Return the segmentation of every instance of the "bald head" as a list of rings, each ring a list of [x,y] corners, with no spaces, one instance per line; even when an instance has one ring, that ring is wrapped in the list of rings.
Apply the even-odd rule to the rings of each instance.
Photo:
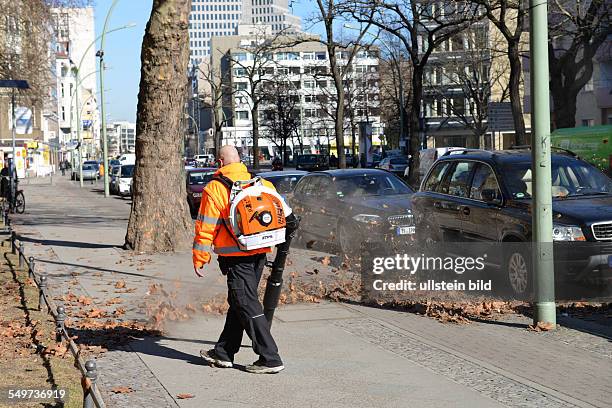
[[[240,162],[240,158],[239,154],[237,150],[234,146],[229,145],[225,145],[221,147],[218,158],[222,161],[223,166],[231,164]]]

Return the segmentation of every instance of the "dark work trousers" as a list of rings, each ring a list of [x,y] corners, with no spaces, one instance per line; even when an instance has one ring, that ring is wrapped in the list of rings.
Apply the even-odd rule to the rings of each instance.
[[[252,341],[254,352],[259,355],[262,362],[271,367],[282,365],[277,346],[271,334],[269,325],[263,313],[263,308],[258,299],[257,291],[266,259],[265,253],[251,256],[219,256],[218,261],[222,273],[227,275],[229,309],[227,314],[224,328],[215,347],[216,354],[222,359],[233,362],[235,354],[239,351],[244,330]]]

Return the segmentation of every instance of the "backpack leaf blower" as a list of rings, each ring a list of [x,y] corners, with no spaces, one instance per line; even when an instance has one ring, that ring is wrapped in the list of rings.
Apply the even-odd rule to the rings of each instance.
[[[299,225],[299,218],[292,213],[286,217],[285,241],[283,243],[276,245],[277,250],[275,258],[273,262],[267,261],[266,266],[271,267],[271,273],[268,278],[263,301],[264,314],[270,326],[271,326],[275,310],[278,305],[282,288],[283,278],[282,278],[291,242],[295,236]]]

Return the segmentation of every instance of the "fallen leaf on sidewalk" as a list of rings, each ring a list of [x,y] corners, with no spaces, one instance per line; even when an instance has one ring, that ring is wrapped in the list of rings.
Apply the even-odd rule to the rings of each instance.
[[[555,324],[548,322],[537,322],[537,324],[535,325],[529,325],[529,330],[538,332],[543,331],[550,331],[555,329],[556,328]]]
[[[126,310],[124,309],[126,308],[120,307],[113,312],[113,316],[117,317],[125,314]]]
[[[127,288],[123,289],[115,290],[115,293],[132,293],[136,291],[138,289],[134,288]]]
[[[108,316],[105,310],[92,308],[86,315],[87,318],[100,318]]]
[[[82,296],[78,298],[78,303],[80,303],[86,306],[90,305],[92,303],[92,299],[84,296]]]
[[[124,288],[125,288],[126,284],[124,280],[121,280],[115,283],[115,288],[119,289]]]
[[[179,399],[190,399],[195,397],[195,395],[186,393],[181,393],[183,394],[178,394],[177,397]]]
[[[119,386],[112,388],[111,391],[116,394],[120,394],[131,393],[134,391],[131,387],[127,386]]]
[[[328,266],[331,262],[330,257],[328,256],[326,256],[322,258],[321,263],[322,264],[325,266]]]
[[[105,303],[106,306],[108,306],[116,304],[122,303],[122,299],[118,297],[114,297],[116,298],[112,298]]]

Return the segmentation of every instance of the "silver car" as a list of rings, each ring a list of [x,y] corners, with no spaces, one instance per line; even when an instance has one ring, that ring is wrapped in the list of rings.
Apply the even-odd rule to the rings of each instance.
[[[408,166],[408,161],[406,157],[400,156],[391,156],[393,157],[388,157],[382,160],[379,165],[378,168],[386,170],[394,173],[400,176],[404,175],[404,172]]]
[[[84,164],[82,168],[82,174],[83,180],[97,180],[99,176],[98,177],[98,173],[99,169],[95,165],[89,164]],[[77,178],[81,178],[78,175],[79,169],[77,169]]]

